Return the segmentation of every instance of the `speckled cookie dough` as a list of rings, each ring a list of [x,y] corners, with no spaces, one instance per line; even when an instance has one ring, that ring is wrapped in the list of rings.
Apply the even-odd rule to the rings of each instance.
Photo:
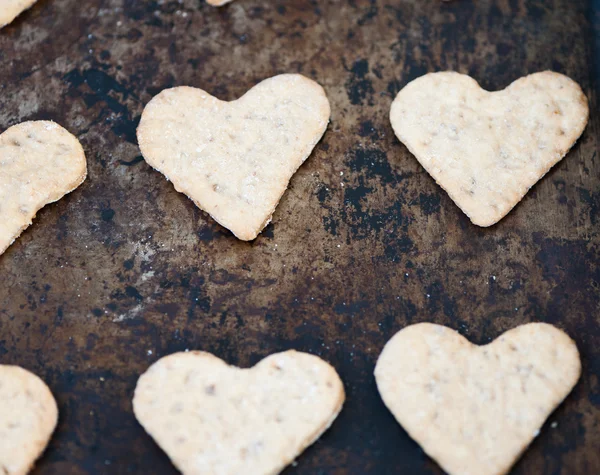
[[[229,229],[241,240],[253,240],[268,223],[293,174],[308,157],[326,130],[330,114],[329,102],[322,87],[315,82],[297,74],[285,74],[262,81],[239,99],[231,102],[221,101],[202,90],[189,87],[179,87],[165,90],[152,99],[143,112],[137,134],[140,147],[146,161],[172,181],[176,190],[184,193],[223,226]]]
[[[0,473],[4,475],[24,475],[30,470],[36,460],[45,449],[57,423],[58,411],[56,403],[48,387],[35,375],[17,366],[0,365]]]
[[[431,73],[412,81],[398,93],[391,107],[390,118],[395,134],[476,226],[492,226],[508,213],[549,169],[563,158],[582,133],[588,121],[588,102],[578,84],[563,75],[547,71],[520,78],[502,91],[488,92],[480,88],[476,81],[468,76],[452,72]]]
[[[139,422],[169,456],[176,467],[185,475],[231,475],[244,473],[256,475],[277,474],[318,438],[334,421],[341,409],[345,398],[342,382],[334,369],[318,357],[305,353],[290,351],[269,356],[250,369],[242,369],[231,366],[211,354],[197,351],[170,355],[157,361],[139,379],[133,400],[134,412]]]
[[[30,225],[38,210],[48,204],[58,200],[79,186],[85,179],[87,172],[85,154],[78,140],[62,127],[52,121],[36,121],[21,123],[10,128],[0,135],[0,223],[0,255],[4,252],[24,230]]]
[[[9,24],[19,15],[24,11],[30,8],[38,0],[0,0],[0,29],[5,26]]]
[[[546,419],[571,391],[579,378],[581,370],[579,354],[575,344],[565,333],[548,324],[533,323],[520,326],[505,333],[491,343],[484,346],[473,345],[458,333],[444,326],[426,323],[405,327],[387,343],[377,362],[375,376],[379,391],[386,405],[398,421],[414,440],[448,473],[454,475],[505,475],[539,431]]]

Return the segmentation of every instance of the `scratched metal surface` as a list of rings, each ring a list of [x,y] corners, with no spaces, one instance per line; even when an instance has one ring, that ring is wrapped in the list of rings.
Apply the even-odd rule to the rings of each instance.
[[[583,378],[513,470],[517,474],[600,474],[600,269],[598,260],[600,208],[597,94],[600,2],[565,0],[456,0],[447,4],[434,0],[352,0],[292,1],[240,0],[217,10],[198,0],[42,0],[0,34],[0,130],[28,119],[54,119],[79,137],[88,155],[89,179],[71,195],[41,211],[34,223],[0,259],[0,362],[23,365],[46,380],[57,398],[61,414],[58,429],[34,474],[177,473],[134,419],[130,403],[137,376],[162,355],[188,348],[207,350],[237,365],[250,366],[271,352],[294,348],[318,354],[336,366],[347,387],[347,404],[335,425],[285,474],[438,474],[442,473],[396,423],[377,395],[372,373],[379,350],[395,332],[411,322],[431,321],[451,326],[480,344],[521,323],[541,320],[559,325],[577,341],[583,357]],[[235,99],[260,80],[284,72],[300,72],[323,84],[334,111],[329,129],[306,164],[296,173],[267,230],[254,243],[239,242],[205,215],[141,160],[134,132],[145,103],[161,89],[176,85],[198,86],[223,99]],[[591,101],[591,121],[578,144],[503,221],[488,230],[474,227],[394,137],[387,117],[392,98],[408,81],[427,72],[449,69],[471,74],[487,89],[503,88],[521,75],[552,68],[579,81]]]

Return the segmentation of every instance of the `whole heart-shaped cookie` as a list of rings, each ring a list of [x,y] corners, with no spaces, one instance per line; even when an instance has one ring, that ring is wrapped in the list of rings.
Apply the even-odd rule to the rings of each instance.
[[[378,360],[375,371],[377,386],[385,404],[410,436],[447,472],[454,475],[496,475],[505,474],[538,433],[545,420],[570,392],[579,378],[581,369],[579,355],[575,344],[565,333],[548,324],[534,323],[520,326],[505,333],[491,343],[483,346],[473,345],[455,331],[440,325],[423,323],[407,327],[396,334],[386,345]]]
[[[4,475],[24,475],[29,471],[35,461],[45,449],[57,423],[58,411],[56,403],[48,387],[35,375],[17,366],[0,365],[0,473]]]
[[[135,415],[139,422],[169,456],[177,468],[186,475],[212,475],[245,474],[258,475],[277,474],[325,431],[334,421],[341,409],[344,399],[343,385],[335,370],[320,358],[306,353],[289,351],[268,356],[251,369],[241,369],[229,366],[217,357],[205,352],[178,353],[162,358],[151,366],[139,379],[133,401]]]
[[[10,23],[19,15],[24,11],[30,8],[38,0],[0,0],[0,28],[4,27]]]
[[[79,186],[85,179],[87,171],[85,154],[78,140],[62,127],[51,121],[36,121],[21,123],[10,128],[0,135],[0,223],[0,254],[2,254],[32,221],[39,209],[59,199]]]
[[[476,225],[487,226],[494,224],[507,214],[548,170],[563,158],[582,133],[588,121],[588,102],[579,85],[564,75],[551,72],[536,73],[517,80],[501,92],[488,92],[480,88],[476,81],[468,76],[451,72],[430,73],[411,82],[399,92],[391,107],[390,119],[396,135],[451,198]]]
[[[293,174],[309,155],[326,130],[330,114],[330,106],[324,91],[317,83],[298,74],[285,74],[262,81],[239,99],[232,102],[223,102],[199,89],[182,87],[165,90],[153,98],[144,110],[137,132],[140,148],[146,161],[173,182],[176,190],[184,193],[222,225],[232,231],[241,240],[253,240],[268,223]]]

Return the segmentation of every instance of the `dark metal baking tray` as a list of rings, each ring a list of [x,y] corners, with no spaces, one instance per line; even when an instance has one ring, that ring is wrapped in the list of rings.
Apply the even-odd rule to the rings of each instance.
[[[599,264],[600,174],[598,105],[600,2],[575,0],[304,0],[292,1],[238,0],[218,10],[199,0],[42,0],[0,33],[0,130],[27,119],[54,119],[79,137],[87,153],[90,177],[78,190],[40,212],[34,223],[0,259],[0,362],[23,365],[45,379],[58,399],[60,424],[34,474],[174,474],[176,470],[134,419],[130,402],[138,375],[161,356],[188,348],[210,351],[236,365],[249,366],[272,352],[293,348],[321,355],[337,368],[347,387],[347,403],[335,425],[285,474],[437,474],[442,473],[396,423],[379,398],[371,372],[385,341],[407,324],[428,320],[453,327],[476,343],[485,343],[514,326],[531,321],[548,321],[567,331],[577,341],[583,360],[583,377],[565,403],[555,412],[513,471],[517,474],[600,474],[600,268]],[[299,72],[323,84],[334,111],[328,132],[296,175],[265,232],[252,243],[239,242],[142,161],[134,133],[144,106],[161,89],[179,84],[200,87],[225,100],[235,99],[262,79],[284,72]],[[392,98],[407,82],[427,72],[450,69],[470,74],[487,89],[501,89],[520,76],[548,68],[568,75],[581,84],[590,101],[591,120],[579,143],[500,223],[486,230],[473,226],[395,137],[387,117]]]

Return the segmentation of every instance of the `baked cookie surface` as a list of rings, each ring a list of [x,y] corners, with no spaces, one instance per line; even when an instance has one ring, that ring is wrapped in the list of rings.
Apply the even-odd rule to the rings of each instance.
[[[41,379],[28,371],[16,366],[0,365],[0,472],[4,475],[24,475],[30,470],[36,460],[43,452],[56,426],[58,417],[58,411],[56,403],[49,389]]]
[[[209,353],[195,351],[169,355],[157,361],[139,378],[133,401],[134,412],[138,420],[182,473],[190,475],[277,474],[320,436],[333,422],[340,411],[345,398],[342,382],[334,369],[318,357],[305,353],[289,351],[268,356],[251,369],[242,369],[231,366]]]
[[[30,8],[38,0],[0,0],[0,28],[1,28],[9,24],[19,15],[24,11]]]
[[[146,162],[167,177],[178,191],[183,193],[241,240],[253,240],[268,223],[292,176],[309,155],[326,130],[330,114],[329,102],[322,87],[315,82],[298,74],[285,74],[266,79],[251,89],[243,97],[231,102],[224,102],[199,89],[188,87],[180,87],[164,90],[152,99],[144,110],[137,132],[139,145]]]
[[[86,179],[87,167],[84,151],[76,137],[54,122],[48,121],[34,121],[21,123],[10,128],[0,135],[0,223],[0,255],[4,252],[25,229],[30,225],[37,212],[46,205],[56,201],[79,186]]]
[[[587,100],[578,84],[564,75],[547,71],[520,78],[503,90],[495,92],[484,91],[472,77],[452,72],[430,73],[411,82],[398,93],[391,107],[390,120],[396,135],[401,141],[474,224],[481,226],[492,226],[508,213],[523,197],[532,186],[563,158],[581,135],[587,123],[589,114]]]
[[[406,327],[390,339],[378,359],[375,371],[377,386],[385,404],[409,435],[448,473],[454,475],[497,475],[506,473],[538,433],[546,419],[571,391],[582,373],[579,354],[575,344],[564,332],[548,324],[533,323],[520,326],[506,332],[487,345],[477,347],[455,331],[440,325],[422,323]]]

